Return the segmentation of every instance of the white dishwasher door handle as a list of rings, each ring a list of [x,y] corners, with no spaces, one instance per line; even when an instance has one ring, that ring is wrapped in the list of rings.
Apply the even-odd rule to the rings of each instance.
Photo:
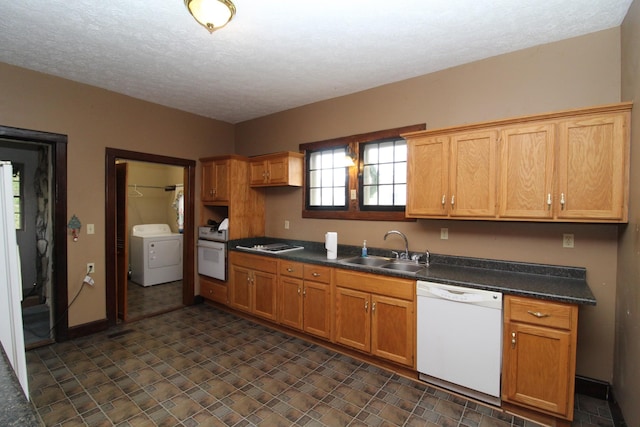
[[[438,297],[448,300],[458,302],[466,302],[468,303],[481,302],[486,300],[485,296],[481,294],[458,292],[454,292],[444,289],[433,287],[429,288],[429,292]]]

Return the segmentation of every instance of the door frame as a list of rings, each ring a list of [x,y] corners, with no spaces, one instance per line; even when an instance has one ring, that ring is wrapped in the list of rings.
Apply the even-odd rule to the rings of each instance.
[[[0,138],[16,142],[26,142],[47,144],[51,151],[51,161],[53,169],[53,180],[50,184],[50,190],[52,199],[53,241],[55,249],[52,253],[52,263],[53,269],[51,277],[53,282],[52,291],[53,297],[53,304],[55,341],[65,341],[69,339],[68,316],[67,304],[68,303],[67,237],[67,145],[68,139],[67,135],[4,126],[0,126]]]
[[[108,327],[116,326],[117,322],[117,266],[116,221],[116,160],[128,160],[162,164],[184,168],[185,213],[184,217],[183,246],[183,306],[194,305],[194,267],[195,263],[194,256],[195,242],[194,238],[195,216],[195,183],[196,161],[192,160],[112,148],[107,147],[105,159],[106,183],[105,202],[106,286],[106,306]]]

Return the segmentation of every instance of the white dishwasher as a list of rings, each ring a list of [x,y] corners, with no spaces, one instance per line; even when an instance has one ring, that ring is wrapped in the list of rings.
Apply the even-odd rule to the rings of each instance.
[[[502,341],[502,293],[421,281],[417,281],[417,369],[422,380],[489,403],[500,405],[500,396]]]

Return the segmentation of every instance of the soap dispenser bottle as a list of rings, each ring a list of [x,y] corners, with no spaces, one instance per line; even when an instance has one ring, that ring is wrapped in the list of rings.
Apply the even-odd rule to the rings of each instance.
[[[363,257],[367,257],[368,255],[367,244],[366,240],[364,240],[362,248],[361,255]]]

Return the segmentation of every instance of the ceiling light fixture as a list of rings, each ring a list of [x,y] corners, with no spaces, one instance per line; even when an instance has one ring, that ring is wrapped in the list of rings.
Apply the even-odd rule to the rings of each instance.
[[[236,12],[235,5],[229,0],[184,0],[185,5],[196,21],[207,29],[210,33],[223,27],[232,19]]]

